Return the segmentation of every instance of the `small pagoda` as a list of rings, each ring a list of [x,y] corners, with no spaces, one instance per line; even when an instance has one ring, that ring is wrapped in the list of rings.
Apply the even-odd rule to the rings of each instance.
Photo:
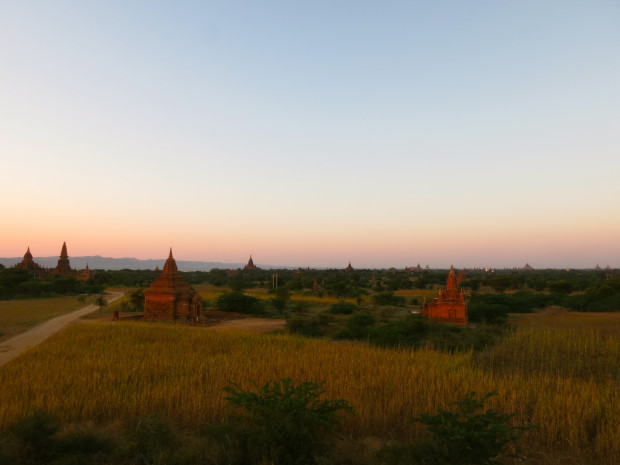
[[[87,263],[85,268],[82,272],[77,275],[77,279],[80,281],[86,281],[90,279],[91,277],[91,275],[88,263]]]
[[[170,248],[169,258],[166,261],[161,275],[156,278],[149,288],[144,293],[145,297],[144,318],[155,320],[197,320],[201,313],[202,307],[202,300],[199,294],[195,290],[191,289],[189,285],[180,274]]]
[[[30,273],[36,277],[41,277],[46,275],[48,271],[46,268],[44,268],[34,261],[31,253],[29,247],[28,247],[26,252],[21,262],[13,266],[13,268],[26,270]]]
[[[56,268],[52,272],[53,274],[61,276],[70,277],[76,277],[76,271],[71,268],[69,260],[67,251],[66,242],[64,242],[62,247],[60,256],[58,260]]]
[[[433,298],[431,302],[427,302],[425,297],[423,305],[422,315],[434,321],[447,322],[461,326],[466,326],[468,322],[467,311],[467,306],[463,289],[458,290],[457,278],[454,273],[453,267],[451,267],[447,282],[446,289],[439,289],[439,294],[437,298]]]

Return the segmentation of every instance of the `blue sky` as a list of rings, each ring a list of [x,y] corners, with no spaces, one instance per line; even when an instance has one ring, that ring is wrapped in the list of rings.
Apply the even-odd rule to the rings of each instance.
[[[178,258],[242,262],[251,252],[258,263],[322,266],[402,266],[420,263],[435,266],[593,266],[597,263],[620,266],[620,181],[620,5],[617,1],[257,2],[151,2],[5,1],[0,4],[0,157],[4,166],[2,256],[20,255],[28,244],[35,255],[53,255],[65,239],[75,255],[161,257],[172,245]]]

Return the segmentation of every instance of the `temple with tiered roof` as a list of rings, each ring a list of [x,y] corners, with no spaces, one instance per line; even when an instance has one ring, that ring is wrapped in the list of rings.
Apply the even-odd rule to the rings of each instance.
[[[440,289],[439,294],[437,298],[433,298],[431,302],[427,302],[425,297],[423,305],[422,315],[434,321],[447,322],[462,326],[466,326],[468,322],[467,310],[467,306],[463,289],[458,289],[457,279],[452,266],[447,281],[447,285],[445,289]]]
[[[201,313],[202,307],[202,299],[198,293],[190,287],[180,274],[170,248],[169,258],[166,261],[161,275],[156,278],[149,288],[144,293],[145,297],[144,318],[155,320],[189,320],[193,321],[197,320]]]
[[[34,261],[31,253],[29,247],[28,247],[26,252],[21,262],[13,266],[13,268],[22,269],[26,270],[30,273],[36,277],[40,277],[45,276],[49,271],[45,268],[44,268]]]

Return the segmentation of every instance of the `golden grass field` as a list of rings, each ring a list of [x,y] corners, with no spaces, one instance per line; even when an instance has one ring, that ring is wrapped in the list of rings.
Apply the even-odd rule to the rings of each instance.
[[[616,334],[603,329],[620,323],[620,314],[599,314],[588,327],[586,318],[575,317],[575,324],[561,323],[548,315],[528,315],[516,332],[497,347],[483,354],[448,354],[426,349],[416,351],[382,349],[358,343],[332,342],[282,334],[220,333],[203,328],[174,324],[128,322],[75,324],[0,369],[0,396],[11,401],[0,403],[0,428],[4,428],[34,409],[45,409],[57,413],[64,422],[95,422],[104,424],[157,411],[178,426],[195,429],[204,422],[217,422],[227,414],[221,388],[232,380],[250,388],[250,382],[261,384],[288,376],[297,381],[324,381],[327,397],[347,399],[355,408],[355,414],[344,416],[338,431],[347,438],[360,441],[366,438],[419,438],[422,428],[408,419],[447,406],[471,389],[483,394],[496,388],[500,393],[489,405],[516,414],[513,421],[521,425],[539,425],[522,440],[522,454],[529,456],[532,463],[558,464],[579,463],[615,464],[620,456],[620,343]]]
[[[51,318],[76,310],[94,302],[95,297],[91,296],[86,297],[84,302],[79,301],[76,297],[69,297],[65,296],[61,297],[38,299],[0,300],[0,341],[5,340],[38,324]]]

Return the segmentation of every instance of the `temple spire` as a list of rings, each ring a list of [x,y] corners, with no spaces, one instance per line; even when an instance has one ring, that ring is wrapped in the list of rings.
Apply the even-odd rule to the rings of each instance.
[[[172,254],[172,248],[170,248],[169,256],[164,265],[163,272],[164,273],[178,273],[178,268]]]
[[[453,266],[451,264],[451,267],[447,282],[447,289],[457,289],[457,280],[455,275]]]
[[[67,248],[66,246],[66,242],[63,242],[63,245],[61,251],[60,258],[64,259],[68,258]]]

